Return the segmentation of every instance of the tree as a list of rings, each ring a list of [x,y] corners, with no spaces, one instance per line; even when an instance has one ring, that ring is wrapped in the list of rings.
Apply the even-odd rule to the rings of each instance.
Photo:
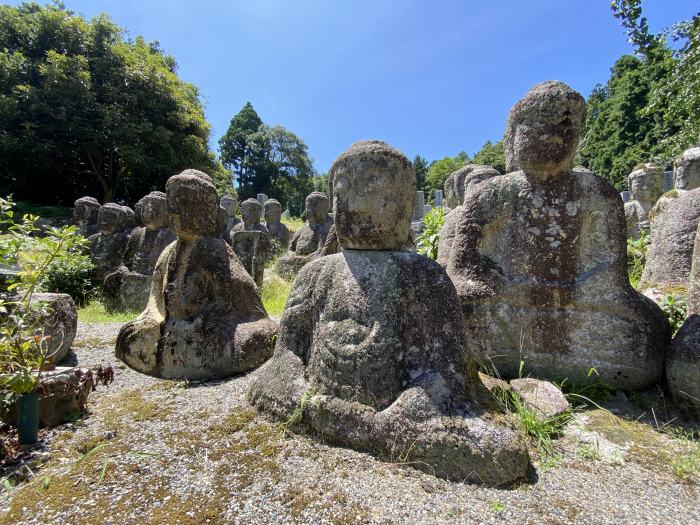
[[[252,187],[253,183],[252,179],[259,159],[248,158],[249,153],[248,142],[249,137],[258,131],[264,123],[257,113],[250,102],[246,102],[242,109],[233,117],[226,132],[219,140],[221,159],[224,166],[232,171],[233,176],[238,182],[240,194],[249,196],[255,193]]]
[[[443,159],[431,162],[426,178],[425,185],[425,191],[430,195],[437,189],[444,189],[444,185],[445,181],[450,174],[469,162],[469,156],[462,151],[457,157],[444,157]]]
[[[412,162],[416,178],[417,184],[417,188],[419,191],[424,189],[427,175],[428,171],[428,163],[426,159],[420,155],[416,155]]]
[[[178,79],[176,61],[160,49],[158,43],[148,43],[139,37],[134,40],[125,39],[124,32],[105,15],[86,21],[59,4],[43,7],[33,3],[24,3],[16,7],[0,6],[0,173],[0,179],[17,197],[41,201],[70,203],[79,195],[100,193],[104,202],[120,198],[133,201],[152,189],[162,189],[168,177],[186,168],[193,167],[212,173],[213,166],[208,146],[210,128],[205,118],[197,87]]]
[[[490,141],[487,141],[478,152],[474,156],[472,162],[475,164],[481,164],[490,166],[496,169],[502,174],[506,172],[505,156],[503,142],[499,141],[494,144]]]

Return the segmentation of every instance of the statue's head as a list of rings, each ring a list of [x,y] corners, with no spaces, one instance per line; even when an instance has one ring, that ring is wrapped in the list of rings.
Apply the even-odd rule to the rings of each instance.
[[[98,214],[98,220],[97,222],[100,233],[105,234],[112,234],[126,229],[133,226],[134,222],[133,217],[133,212],[130,208],[114,203],[108,203],[100,207]]]
[[[586,111],[585,100],[581,95],[562,82],[556,81],[548,81],[536,85],[519,101],[511,108],[507,121],[504,142],[507,172],[521,170],[531,175],[546,177],[572,171]]]
[[[219,201],[215,186],[209,176],[197,170],[189,169],[177,175],[170,177],[166,184],[166,198],[170,227],[179,238],[187,240],[202,237],[219,237],[222,228]]]
[[[383,142],[373,140],[356,142],[336,159],[331,169],[334,183],[335,221],[339,243],[345,249],[381,250],[398,251],[410,236],[411,218],[416,191],[416,181],[412,164],[403,153]]]
[[[256,225],[260,223],[262,211],[262,206],[258,200],[251,198],[244,200],[241,206],[241,211],[243,222],[246,227]]]
[[[275,224],[280,222],[282,213],[282,205],[278,200],[274,199],[268,199],[264,205],[264,210],[265,220],[266,224]]]
[[[674,177],[674,189],[691,190],[700,187],[700,146],[696,146],[685,151],[675,162]]]
[[[651,163],[638,165],[628,176],[628,183],[629,189],[632,195],[632,199],[642,203],[654,204],[663,193],[665,176],[662,167]]]
[[[96,224],[98,220],[98,213],[101,206],[97,199],[87,196],[86,197],[82,197],[76,200],[74,204],[73,217],[73,224],[79,226],[83,226],[91,224]]]
[[[449,207],[454,208],[463,204],[465,195],[465,180],[470,177],[475,170],[486,169],[494,171],[491,167],[485,165],[471,164],[467,164],[450,174],[445,183],[445,198]]]
[[[136,215],[140,218],[140,222],[148,229],[158,229],[167,227],[168,223],[168,213],[165,193],[158,191],[153,191],[139,200],[135,207]]]
[[[306,197],[305,204],[306,214],[309,224],[320,224],[324,223],[328,215],[330,204],[328,196],[320,192],[313,192]]]
[[[238,210],[239,204],[238,199],[232,195],[228,194],[223,196],[220,200],[220,204],[226,211],[228,219],[235,217]]]
[[[469,191],[473,186],[490,178],[501,175],[496,169],[489,166],[483,165],[477,165],[463,178],[463,193],[465,198]]]

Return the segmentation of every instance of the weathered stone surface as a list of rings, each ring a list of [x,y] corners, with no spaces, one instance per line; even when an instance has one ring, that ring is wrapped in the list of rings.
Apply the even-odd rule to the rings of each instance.
[[[275,199],[268,199],[265,203],[264,208],[265,224],[272,239],[276,240],[282,248],[286,250],[290,241],[290,233],[286,225],[281,223],[282,207],[280,203]]]
[[[226,212],[226,218],[225,225],[222,231],[222,237],[228,242],[230,239],[230,234],[234,226],[241,223],[241,220],[237,218],[237,214],[239,206],[238,199],[232,195],[226,195],[220,198],[220,205]]]
[[[329,206],[329,198],[321,192],[313,192],[307,196],[305,203],[306,207],[307,223],[295,233],[290,242],[288,252],[279,260],[279,271],[284,275],[293,276],[307,263],[321,256],[321,251],[333,222],[333,218],[328,214]]]
[[[88,237],[97,233],[98,229],[97,223],[99,210],[101,207],[100,203],[93,197],[86,196],[76,200],[74,204],[72,223],[79,228],[79,233],[85,237]]]
[[[453,210],[445,216],[445,221],[440,231],[439,238],[438,253],[437,262],[446,268],[451,252],[460,210],[462,209],[463,200],[453,207]],[[492,177],[500,175],[499,172],[490,166],[469,164],[452,173],[453,181],[460,181],[463,188],[459,194],[463,197],[467,195],[471,188],[477,184]]]
[[[258,287],[262,287],[264,275],[264,267],[271,250],[270,234],[266,226],[260,223],[262,206],[256,199],[248,199],[241,204],[243,222],[233,227],[230,236],[230,244],[246,270],[253,278]]]
[[[692,268],[690,276],[690,285],[688,297],[688,310],[686,320],[674,337],[666,358],[666,376],[668,385],[674,399],[690,416],[700,419],[700,225],[695,235]]]
[[[425,200],[423,191],[416,191],[415,196],[413,200],[413,208],[411,216],[413,222],[421,222],[425,214]]]
[[[31,300],[32,305],[43,304],[41,309],[43,313],[39,326],[39,334],[46,338],[45,342],[47,353],[53,363],[58,363],[67,355],[76,336],[78,319],[76,306],[70,295],[61,293],[33,293]]]
[[[117,339],[116,356],[135,370],[157,377],[202,380],[225,377],[251,370],[266,360],[272,352],[271,340],[278,326],[267,317],[254,282],[242,266],[229,245],[220,236],[222,226],[216,189],[208,176],[195,170],[187,170],[179,175],[170,178],[166,184],[167,206],[171,225],[178,240],[167,246],[158,260],[153,276],[153,285],[146,310],[135,320],[123,326]]]
[[[90,237],[90,257],[95,267],[93,273],[97,280],[103,281],[106,276],[121,266],[123,257],[134,222],[133,212],[129,214],[130,208],[113,203],[108,203],[100,208],[98,214],[98,232]]]
[[[402,457],[407,463],[446,479],[494,484],[509,483],[524,475],[528,464],[527,451],[519,434],[513,429],[479,418],[476,411],[486,407],[475,400],[480,394],[488,396],[478,380],[470,359],[463,355],[464,331],[456,292],[444,270],[432,260],[416,254],[396,251],[397,232],[408,232],[415,180],[410,162],[396,150],[377,141],[357,143],[339,157],[333,167],[336,222],[342,253],[319,258],[304,266],[296,277],[282,320],[274,356],[253,378],[249,396],[254,405],[286,421],[297,411],[299,422],[319,433],[327,441],[370,452],[383,458]],[[380,207],[392,201],[393,222],[384,220]],[[371,238],[371,250],[352,248],[364,244]],[[364,228],[352,228],[355,220]],[[360,206],[364,194],[367,205]]]
[[[626,237],[623,205],[616,191],[607,181],[587,171],[572,169],[586,105],[582,96],[560,82],[545,82],[536,86],[510,110],[505,137],[506,162],[510,173],[483,181],[471,189],[458,213],[456,233],[447,268],[459,295],[468,331],[467,347],[475,354],[491,359],[503,378],[518,378],[521,359],[525,375],[549,379],[587,380],[589,368],[595,367],[603,381],[618,389],[642,388],[654,384],[660,377],[665,349],[669,339],[669,326],[659,307],[630,287],[627,275]]]
[[[103,302],[108,312],[121,311],[142,311],[148,302],[151,284],[151,278],[157,261],[164,248],[176,239],[174,233],[167,228],[168,222],[166,195],[162,192],[151,192],[136,203],[136,213],[142,226],[134,229],[129,238],[121,266],[106,276],[103,285]]]
[[[57,367],[54,371],[42,372],[39,387],[39,422],[41,427],[53,427],[61,424],[83,410],[87,403],[88,398],[92,388],[93,382],[87,378],[91,377],[87,369],[83,369],[71,367]]]
[[[554,417],[562,414],[571,408],[563,393],[553,383],[532,378],[521,378],[510,381],[510,386],[511,390],[518,394],[522,401],[529,408],[535,411],[541,418],[546,419]]]
[[[700,148],[692,148],[681,155],[675,162],[674,182],[676,188],[664,194],[649,213],[651,229],[650,245],[648,249],[645,267],[640,282],[640,288],[644,289],[647,295],[662,296],[671,291],[677,292],[686,289],[692,264],[693,245],[697,226],[700,219]]]
[[[479,379],[483,385],[489,392],[496,393],[497,390],[501,390],[506,391],[510,390],[510,386],[507,382],[497,378],[489,375],[482,372],[478,372]]]
[[[626,202],[624,206],[628,238],[637,239],[641,231],[649,232],[649,213],[656,202],[662,195],[665,178],[662,167],[654,164],[642,164],[634,169],[628,176],[628,184],[631,191],[631,200]]]

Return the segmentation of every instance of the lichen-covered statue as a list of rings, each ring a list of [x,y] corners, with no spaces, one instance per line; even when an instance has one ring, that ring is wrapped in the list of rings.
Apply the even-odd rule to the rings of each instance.
[[[587,381],[591,367],[596,369],[599,379],[617,389],[638,389],[655,384],[660,377],[670,328],[660,308],[630,287],[627,272],[626,229],[622,202],[612,184],[588,171],[573,169],[585,111],[584,98],[562,82],[550,81],[536,85],[510,110],[504,139],[508,174],[480,182],[470,191],[460,212],[447,270],[459,293],[468,333],[467,346],[474,353],[492,361],[503,377],[512,378],[521,374],[573,381]]]
[[[290,233],[286,225],[281,223],[282,207],[280,202],[275,199],[268,199],[264,205],[265,225],[267,228],[272,239],[275,239],[279,243],[280,247],[286,250],[290,241]]]
[[[255,199],[251,198],[244,201],[241,206],[243,222],[234,226],[230,235],[230,244],[247,272],[252,276],[258,287],[262,287],[263,283],[265,263],[269,256],[271,249],[270,235],[266,225],[260,224],[262,205]]]
[[[692,264],[693,245],[697,226],[700,219],[700,146],[686,151],[676,160],[674,174],[674,189],[664,194],[652,209],[650,213],[651,232],[645,267],[638,286],[651,296],[661,296],[687,288]]]
[[[93,276],[97,281],[102,282],[107,275],[121,266],[130,234],[134,226],[134,213],[130,208],[114,203],[109,203],[100,207],[98,214],[98,232],[90,237],[90,258],[94,265]]]
[[[78,232],[85,237],[89,237],[94,234],[98,233],[98,214],[101,207],[100,203],[93,197],[86,196],[76,200],[74,204],[72,223],[78,227]]]
[[[216,189],[208,176],[196,170],[188,170],[170,178],[166,184],[167,206],[170,225],[178,239],[166,247],[158,260],[153,276],[153,285],[146,310],[133,321],[123,326],[119,333],[116,345],[116,356],[130,367],[142,373],[164,378],[199,380],[221,378],[249,371],[264,362],[272,353],[271,343],[277,324],[268,318],[254,283],[224,239],[220,237],[223,224]]]
[[[330,204],[327,196],[320,192],[313,192],[307,196],[305,203],[307,219],[307,223],[294,234],[290,243],[288,252],[280,259],[279,266],[280,272],[287,275],[293,276],[307,263],[321,256],[321,252],[334,219],[328,214]]]
[[[222,231],[222,235],[225,240],[229,241],[231,232],[233,227],[241,223],[241,220],[236,217],[239,206],[238,199],[232,195],[224,195],[220,200],[220,205],[226,212],[226,218],[225,225]]]
[[[663,193],[664,176],[663,167],[648,163],[636,167],[628,176],[628,183],[631,194],[632,200],[624,204],[628,238],[637,239],[642,231],[649,233],[649,213],[654,205]]]
[[[489,166],[469,164],[459,169],[451,174],[448,179],[452,178],[450,186],[446,181],[445,188],[452,187],[451,192],[450,199],[452,211],[445,217],[445,221],[439,233],[439,241],[437,262],[445,268],[449,259],[455,234],[456,227],[459,215],[465,196],[473,186],[489,178],[500,175],[498,171]],[[462,191],[456,192],[456,186],[461,183]],[[461,197],[460,202],[454,199]]]
[[[151,278],[157,261],[164,248],[176,239],[175,235],[168,227],[168,218],[166,202],[166,195],[162,192],[154,191],[140,199],[136,205],[136,215],[143,226],[132,230],[123,258],[123,264],[105,278],[103,286],[103,301],[107,311],[141,311],[147,306],[151,285]]]
[[[474,398],[482,389],[474,379],[472,363],[463,350],[465,334],[456,291],[443,268],[427,257],[400,251],[409,233],[416,181],[410,161],[399,151],[380,141],[358,142],[337,158],[330,172],[334,173],[335,221],[342,252],[317,259],[302,268],[296,278],[282,318],[274,356],[254,377],[249,394],[252,403],[282,420],[289,420],[295,412],[300,422],[319,433],[324,440],[373,453],[383,458],[400,457],[407,463],[447,479],[492,484],[508,483],[524,475],[529,461],[522,438],[512,429],[478,418]]]

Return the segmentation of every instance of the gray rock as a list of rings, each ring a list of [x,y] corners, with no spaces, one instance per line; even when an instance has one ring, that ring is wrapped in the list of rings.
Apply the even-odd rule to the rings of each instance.
[[[104,305],[107,312],[124,311],[142,311],[147,305],[151,284],[151,278],[157,261],[164,248],[176,239],[174,233],[168,229],[168,217],[165,193],[154,191],[140,199],[136,205],[136,213],[142,226],[134,229],[130,235],[120,267],[105,277],[102,288]]]
[[[688,308],[686,320],[673,339],[666,360],[666,377],[669,388],[676,403],[683,408],[688,415],[700,420],[700,225],[695,235],[692,268],[690,276],[690,285],[688,297]]]
[[[674,185],[674,189],[679,190],[691,190],[700,187],[700,146],[696,146],[684,151],[675,162],[673,179]]]
[[[467,346],[473,354],[491,359],[503,378],[519,377],[520,363],[524,361],[524,375],[550,379],[587,380],[590,367],[595,367],[603,381],[618,389],[642,388],[656,383],[662,371],[664,352],[669,340],[669,325],[659,307],[633,289],[628,282],[624,210],[618,193],[607,181],[585,170],[572,169],[585,111],[584,98],[561,82],[545,82],[534,87],[511,110],[506,127],[505,146],[508,174],[487,179],[471,189],[461,210],[456,211],[456,233],[447,268],[460,297],[468,333]]]
[[[421,221],[425,213],[425,206],[424,191],[417,191],[415,194],[413,209],[412,214],[412,221],[417,222]]]
[[[415,182],[412,165],[400,152],[382,143],[371,141],[356,143],[333,164],[336,224],[343,252],[311,261],[297,275],[283,315],[274,357],[255,374],[248,397],[258,407],[283,420],[296,421],[309,427],[328,441],[372,453],[386,459],[395,458],[446,479],[493,484],[509,483],[525,475],[529,457],[521,436],[512,428],[477,416],[477,410],[486,410],[489,396],[480,383],[470,358],[463,355],[464,331],[455,290],[444,270],[433,261],[417,254],[395,251],[399,232],[408,232]],[[382,203],[393,203],[384,215]],[[369,244],[372,249],[354,249]],[[361,228],[352,227],[355,220]]]
[[[628,202],[632,199],[630,191],[622,191],[621,193],[620,191],[620,196],[624,204]]]
[[[453,177],[454,185],[458,182],[462,184],[462,191],[456,194],[465,197],[474,186],[492,177],[500,175],[499,172],[490,166],[469,164],[452,173],[449,177]],[[438,254],[437,261],[441,266],[446,267],[450,256],[455,235],[458,218],[464,201],[460,201],[450,213],[445,216],[445,221],[440,231],[439,235]]]
[[[39,387],[39,422],[41,427],[53,427],[61,424],[85,410],[86,404],[93,385],[92,374],[86,369],[67,367],[58,367],[54,370],[42,372]]]
[[[282,207],[280,203],[275,199],[268,199],[265,203],[264,208],[265,224],[272,239],[276,240],[282,248],[286,250],[290,241],[290,233],[286,225],[281,223]]]
[[[147,308],[139,317],[121,328],[116,345],[116,356],[137,371],[158,377],[197,380],[220,378],[249,371],[264,362],[272,352],[272,340],[278,325],[268,318],[253,280],[247,273],[230,247],[220,236],[222,226],[216,189],[208,176],[195,170],[187,170],[168,179],[166,186],[167,204],[171,226],[177,236],[177,241],[167,246],[158,260],[153,276],[153,284]]]
[[[637,239],[642,231],[649,232],[649,213],[654,205],[663,193],[663,188],[665,177],[661,166],[649,163],[637,166],[628,176],[628,184],[631,191],[631,200],[624,205],[628,238]]]
[[[44,336],[47,353],[53,363],[59,363],[69,352],[76,335],[78,318],[76,305],[70,295],[61,293],[33,293],[30,303],[37,308],[41,302],[39,328],[38,334]]]
[[[222,237],[228,242],[230,238],[230,234],[234,226],[241,223],[241,220],[236,217],[239,206],[238,199],[232,195],[226,195],[220,198],[220,206],[226,211],[226,217],[225,226],[222,232]]]
[[[266,226],[260,223],[262,207],[256,199],[247,199],[241,205],[243,222],[234,226],[231,231],[230,238],[231,246],[246,270],[253,278],[258,287],[262,287],[264,276],[264,267],[272,249],[269,232]]]
[[[313,192],[307,196],[305,204],[308,222],[294,234],[290,242],[288,251],[279,261],[278,268],[281,274],[288,276],[294,276],[304,265],[321,256],[321,252],[334,219],[328,214],[329,206],[329,198],[321,192]]]
[[[540,418],[548,419],[562,414],[571,408],[569,404],[561,390],[551,383],[547,381],[538,380],[533,378],[521,378],[510,380],[510,386],[511,390],[518,394],[522,401],[528,407],[536,412]]]
[[[72,223],[78,227],[78,232],[86,238],[97,233],[98,229],[97,223],[99,210],[101,207],[100,203],[93,197],[86,196],[80,198],[75,201],[74,205]]]
[[[98,214],[98,232],[90,237],[90,258],[94,265],[93,274],[97,281],[103,281],[106,276],[121,266],[123,257],[134,222],[133,212],[130,213],[130,208],[113,203],[108,203],[100,208]]]

